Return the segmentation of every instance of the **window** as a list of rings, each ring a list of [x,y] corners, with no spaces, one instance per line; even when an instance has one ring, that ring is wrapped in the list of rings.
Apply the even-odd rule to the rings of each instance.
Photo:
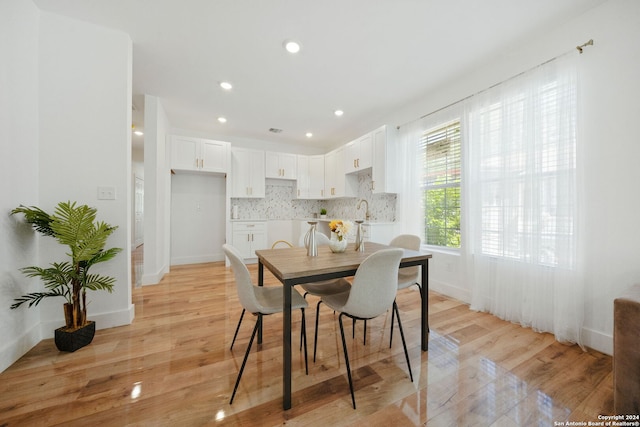
[[[575,144],[574,121],[569,114],[570,109],[564,105],[574,102],[570,95],[564,94],[572,87],[563,87],[554,80],[538,87],[532,100],[520,93],[490,104],[476,113],[479,138],[475,141],[480,148],[478,182],[474,182],[480,196],[481,210],[481,237],[480,252],[485,255],[513,259],[529,263],[549,266],[572,265],[574,253],[572,246],[574,237],[576,148]]]
[[[461,172],[461,148],[460,119],[425,132],[421,141],[420,151],[423,157],[424,170],[422,184],[425,212],[424,242],[429,245],[456,248],[460,248],[460,194]]]

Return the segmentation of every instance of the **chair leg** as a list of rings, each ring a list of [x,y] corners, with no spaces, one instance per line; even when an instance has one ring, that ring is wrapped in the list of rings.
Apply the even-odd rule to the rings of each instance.
[[[364,327],[363,342],[365,346],[366,344],[366,333],[367,325],[367,321],[365,318],[364,323]],[[352,319],[352,339],[355,339],[355,328],[356,320],[354,319]]]
[[[304,339],[304,348],[305,366],[305,370],[307,376],[308,374],[308,362],[307,347],[306,326],[306,319],[305,312],[304,308],[301,308],[302,316],[302,320],[301,341],[303,337]]]
[[[230,400],[230,404],[232,404],[244,370],[254,339],[257,333],[259,327],[261,323],[262,317],[258,316],[247,348],[240,370],[238,374],[237,378],[232,395]]]
[[[392,346],[393,330],[394,322],[395,310],[392,310],[391,328],[390,331],[390,349]],[[422,297],[422,288],[420,284],[418,283],[415,283],[415,285],[419,287],[420,293],[421,299]],[[394,299],[394,303],[395,305],[395,301]]]
[[[367,321],[365,318],[364,323],[364,329],[363,340],[363,344],[366,345],[366,337],[367,325]]]
[[[347,346],[345,338],[342,318],[344,314],[342,312],[339,317],[339,322],[343,347],[344,354],[347,372],[350,389],[353,404],[353,408],[356,409],[356,406],[353,386],[348,355]]]
[[[315,324],[314,345],[314,350],[313,359],[314,363],[316,362],[317,342],[318,335],[319,317],[319,309],[320,305],[322,302],[322,300],[319,300],[316,307],[316,317]]]
[[[231,350],[232,350],[241,324],[245,313],[245,309],[243,309],[239,320],[236,328],[235,332],[230,349]]]
[[[390,327],[390,344],[389,348],[393,347],[392,346],[393,330],[395,314],[395,309],[392,308],[391,329]],[[395,303],[395,298],[394,300],[394,305]]]
[[[412,373],[408,352],[404,335],[400,317],[396,302],[394,300],[393,309],[395,310],[397,318],[399,328],[403,344],[403,346],[407,363],[410,376],[411,382],[413,382],[413,378]]]

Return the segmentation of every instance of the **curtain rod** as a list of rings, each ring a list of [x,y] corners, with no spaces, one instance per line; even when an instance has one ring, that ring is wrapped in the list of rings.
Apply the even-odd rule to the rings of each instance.
[[[574,51],[570,50],[562,54],[558,55],[539,64],[488,87],[475,93],[460,99],[440,108],[423,115],[416,119],[406,122],[403,124],[396,127],[398,129],[414,121],[423,119],[429,116],[437,113],[457,104],[458,104],[496,87],[512,80],[522,75],[545,65],[557,59],[565,56]],[[576,46],[577,51],[582,54],[585,47],[594,45],[593,39],[591,39],[581,45]]]

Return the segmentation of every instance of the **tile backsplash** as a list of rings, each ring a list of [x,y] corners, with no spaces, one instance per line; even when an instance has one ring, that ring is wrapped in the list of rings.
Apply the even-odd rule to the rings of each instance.
[[[295,198],[295,185],[294,181],[268,179],[266,183],[265,199],[231,198],[231,206],[238,205],[239,219],[257,219],[284,220],[313,217],[313,214],[319,214],[321,208],[326,208],[328,218],[357,219],[364,219],[364,204],[358,212],[356,208],[359,199],[366,199],[369,205],[370,221],[383,222],[395,222],[396,194],[373,194],[371,190],[371,183],[372,179],[370,170],[358,176],[358,196],[353,198],[322,200],[300,200]]]

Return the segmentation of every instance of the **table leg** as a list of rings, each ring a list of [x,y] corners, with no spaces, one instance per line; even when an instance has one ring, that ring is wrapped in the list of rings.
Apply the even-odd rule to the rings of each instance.
[[[292,353],[291,321],[292,287],[290,284],[284,283],[283,290],[284,294],[283,297],[283,409],[287,410],[291,408],[291,393],[292,389],[291,384]]]
[[[260,260],[258,263],[258,286],[263,286],[264,282],[264,268],[263,264]],[[260,322],[260,325],[258,331],[258,344],[262,344],[263,332],[262,326],[262,322]]]
[[[421,301],[421,347],[423,351],[428,351],[428,336],[429,332],[428,315],[428,289],[429,291],[428,282],[428,259],[423,262],[421,267],[421,271],[422,275],[421,280],[422,284],[421,289],[422,296]]]

